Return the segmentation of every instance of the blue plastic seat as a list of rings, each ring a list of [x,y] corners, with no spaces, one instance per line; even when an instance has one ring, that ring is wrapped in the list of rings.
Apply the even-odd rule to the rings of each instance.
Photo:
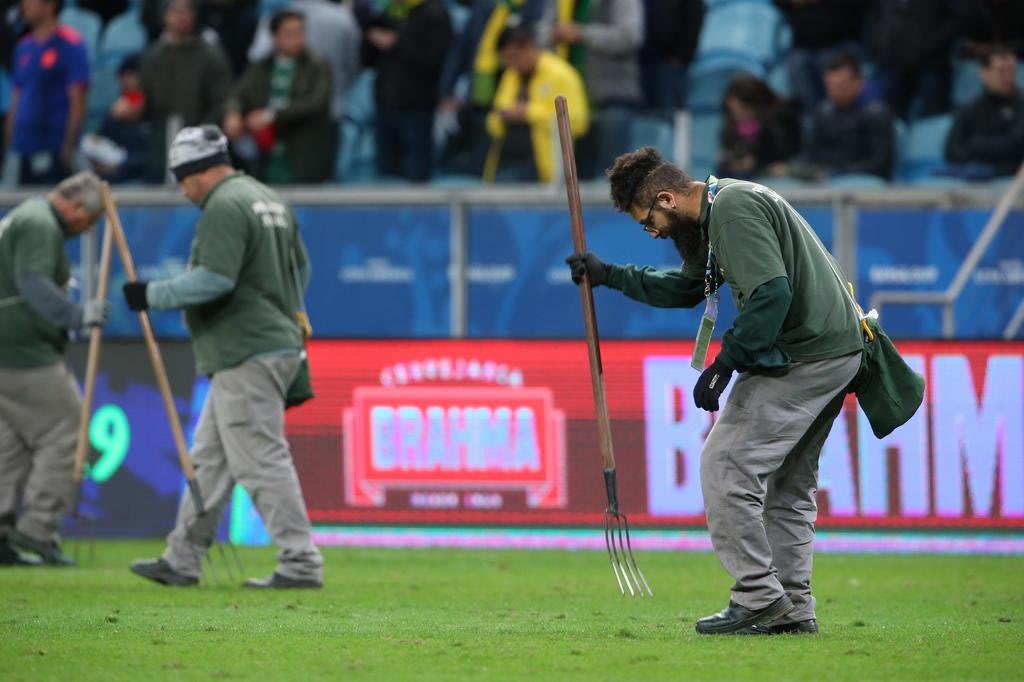
[[[95,64],[102,24],[100,17],[91,11],[70,6],[64,8],[59,17],[60,23],[65,24],[73,29],[81,35],[91,65]]]
[[[941,115],[919,120],[910,124],[897,165],[897,177],[908,182],[913,182],[925,177],[931,176],[933,171],[944,163],[944,148],[952,122],[951,115]]]
[[[697,112],[720,112],[723,93],[734,76],[743,73],[751,74],[760,78],[765,78],[764,68],[756,62],[740,57],[724,57],[719,59],[707,60],[691,67],[688,76],[688,90],[687,101],[689,110]]]
[[[111,19],[104,31],[99,44],[99,65],[116,68],[126,56],[143,51],[147,45],[147,34],[137,11],[129,11]]]
[[[666,158],[672,158],[674,151],[675,133],[673,124],[663,117],[639,115],[630,118],[629,127],[629,142],[627,146],[630,150],[646,146],[654,147]]]
[[[766,66],[775,63],[780,56],[783,38],[783,23],[780,13],[770,4],[745,0],[737,0],[733,2],[715,4],[708,9],[699,39],[696,58],[698,63],[705,59],[729,55],[745,57]]]
[[[719,136],[723,117],[718,113],[694,114],[691,123],[690,150],[691,161],[690,168],[684,169],[694,177],[701,179],[713,171],[716,166],[719,152]]]

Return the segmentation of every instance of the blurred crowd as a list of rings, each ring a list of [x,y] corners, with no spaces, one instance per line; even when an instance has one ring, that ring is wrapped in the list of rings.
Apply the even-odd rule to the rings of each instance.
[[[115,183],[165,183],[166,140],[180,127],[215,122],[224,128],[238,166],[272,184],[405,180],[418,183],[447,178],[497,182],[548,182],[555,174],[554,98],[561,94],[568,100],[581,178],[596,177],[618,154],[649,142],[671,157],[682,111],[713,126],[693,126],[690,148],[721,176],[825,182],[842,176],[904,181],[909,177],[897,168],[909,138],[923,137],[937,161],[913,176],[976,181],[1012,174],[1024,158],[1024,103],[1017,60],[1024,52],[1024,0],[340,0],[0,0],[0,55],[4,70],[4,180],[9,184],[51,184],[86,166]]]

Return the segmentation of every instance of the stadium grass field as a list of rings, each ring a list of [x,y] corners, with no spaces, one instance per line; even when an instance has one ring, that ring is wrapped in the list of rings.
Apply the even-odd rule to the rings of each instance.
[[[132,558],[154,556],[162,546],[156,542],[100,542],[95,562],[73,569],[9,569],[0,571],[1,634],[0,677],[5,680],[167,680],[464,679],[592,680],[719,679],[727,680],[1022,679],[1024,668],[1024,557],[990,557],[818,555],[815,577],[822,634],[817,637],[699,637],[693,630],[694,619],[725,606],[729,581],[711,554],[644,553],[638,558],[658,596],[636,601],[619,596],[604,554],[592,552],[325,549],[327,583],[322,591],[260,592],[237,589],[219,565],[220,585],[183,589],[162,588],[132,576],[126,568]],[[272,549],[241,549],[247,575],[268,573],[275,563]]]

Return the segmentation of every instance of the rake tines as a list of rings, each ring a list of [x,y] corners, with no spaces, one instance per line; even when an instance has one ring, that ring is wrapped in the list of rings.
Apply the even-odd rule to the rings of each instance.
[[[625,595],[628,589],[630,596],[654,596],[652,591],[637,563],[632,548],[628,520],[625,514],[618,511],[616,476],[614,469],[605,469],[604,474],[609,506],[605,511],[605,537],[608,554],[621,593]]]

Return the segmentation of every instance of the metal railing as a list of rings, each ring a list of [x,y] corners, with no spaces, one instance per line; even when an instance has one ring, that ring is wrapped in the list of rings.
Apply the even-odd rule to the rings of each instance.
[[[943,336],[948,339],[952,338],[956,335],[955,304],[963,292],[970,278],[978,268],[981,260],[1003,227],[1007,216],[1024,188],[1024,163],[1018,170],[1012,182],[1001,197],[978,238],[972,246],[946,291],[926,292],[900,291],[880,291],[871,296],[870,307],[878,309],[880,313],[884,304],[912,304],[941,305],[943,313],[942,322]],[[1023,301],[1006,327],[1003,336],[1007,339],[1013,338],[1024,317],[1024,303]]]
[[[875,308],[888,304],[917,304],[944,306],[943,334],[948,337],[956,335],[952,307],[1002,226],[1009,210],[1024,207],[1020,194],[1024,178],[1019,172],[1009,190],[1000,196],[997,190],[986,186],[949,188],[892,187],[886,188],[838,188],[778,187],[779,193],[796,206],[830,206],[833,216],[833,254],[849,276],[858,273],[857,235],[858,211],[863,208],[996,209],[968,255],[947,290],[930,292],[879,291],[871,298],[870,305]],[[451,282],[451,336],[462,339],[467,333],[468,287],[468,211],[475,206],[516,206],[565,208],[564,189],[554,184],[496,186],[436,187],[399,185],[381,186],[288,187],[280,190],[287,199],[297,205],[332,206],[449,207],[451,248],[449,275]],[[171,188],[117,188],[117,197],[121,206],[182,206],[187,202]],[[581,185],[582,200],[586,207],[611,207],[606,182],[600,181]],[[95,250],[90,236],[82,240],[83,284],[93,281]],[[0,206],[11,206],[39,192],[0,190]],[[1023,302],[1005,328],[1004,336],[1012,339],[1024,324],[1024,306]]]

